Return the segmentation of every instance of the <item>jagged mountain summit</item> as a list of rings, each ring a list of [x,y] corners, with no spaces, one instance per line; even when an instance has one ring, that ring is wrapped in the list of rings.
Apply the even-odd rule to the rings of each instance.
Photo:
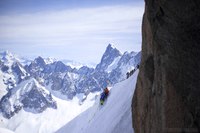
[[[69,66],[65,64],[61,61],[50,59],[46,60],[40,56],[35,59],[28,64],[22,65],[18,59],[8,51],[1,55],[0,66],[0,81],[2,87],[0,95],[1,111],[4,117],[9,118],[13,116],[22,109],[27,110],[31,110],[31,112],[40,113],[44,111],[48,108],[56,109],[57,105],[55,99],[51,96],[68,100],[72,100],[77,94],[83,94],[85,98],[92,92],[99,92],[104,88],[109,85],[113,85],[125,79],[126,79],[126,73],[132,69],[138,64],[140,63],[141,53],[131,52],[132,53],[126,52],[123,54],[118,50],[109,43],[103,55],[100,63],[95,68],[91,68],[87,66],[83,66],[79,69]],[[34,99],[36,96],[39,100]],[[28,91],[21,91],[26,90]]]
[[[29,64],[30,64],[31,61],[32,60],[26,57],[21,57],[18,55],[14,54],[7,50],[2,52],[1,50],[0,54],[0,58],[2,62],[7,62],[12,64],[12,63],[17,61],[21,63],[23,66]]]
[[[101,62],[96,66],[96,70],[101,71],[102,71],[106,70],[111,63],[116,59],[121,56],[121,55],[120,51],[115,48],[110,44],[109,44],[106,49],[105,54],[104,52],[102,59],[101,57]]]

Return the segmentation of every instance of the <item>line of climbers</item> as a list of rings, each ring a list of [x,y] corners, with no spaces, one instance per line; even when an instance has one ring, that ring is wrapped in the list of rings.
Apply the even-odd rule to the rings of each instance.
[[[106,100],[109,94],[109,88],[108,90],[107,86],[101,94],[100,97],[100,104],[103,105],[105,100]],[[135,68],[129,72],[127,72],[127,78],[129,78],[138,68],[139,70],[139,63],[136,67],[136,70]]]
[[[134,72],[138,69],[139,69],[139,64],[135,67],[137,68],[135,68],[129,72],[126,73],[127,79],[132,75],[133,75]]]

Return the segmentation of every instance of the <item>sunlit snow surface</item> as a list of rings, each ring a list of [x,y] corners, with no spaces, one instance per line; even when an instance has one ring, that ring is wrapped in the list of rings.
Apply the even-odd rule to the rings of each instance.
[[[90,108],[65,125],[65,126],[58,130],[57,133],[64,133],[68,132],[73,133],[133,133],[132,122],[131,109],[131,105],[132,97],[135,89],[136,79],[137,81],[138,69],[130,78],[117,84],[111,88],[109,97],[103,106],[99,106],[99,96],[96,100],[95,105]]]
[[[82,103],[84,104],[80,104],[80,101],[83,96],[78,95],[73,98],[73,100],[64,100],[57,98],[53,96],[53,99],[56,100],[58,108],[56,110],[54,109],[49,108],[42,113],[36,114],[35,114],[21,110],[18,114],[14,116],[10,119],[6,119],[1,116],[0,117],[0,127],[5,129],[5,128],[10,130],[16,133],[50,133],[54,132],[81,113],[82,112],[83,112],[94,104],[95,100],[95,96],[99,94],[97,93],[90,93],[87,97],[87,99]],[[3,133],[0,128],[0,133],[2,132]]]

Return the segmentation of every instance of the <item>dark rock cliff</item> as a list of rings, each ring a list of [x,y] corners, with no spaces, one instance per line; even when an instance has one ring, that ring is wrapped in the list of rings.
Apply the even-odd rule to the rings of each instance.
[[[142,58],[135,92],[133,98],[132,104],[133,122],[133,127],[136,133],[144,133],[179,132],[200,132],[200,0],[145,0],[145,12],[143,17],[142,32]]]

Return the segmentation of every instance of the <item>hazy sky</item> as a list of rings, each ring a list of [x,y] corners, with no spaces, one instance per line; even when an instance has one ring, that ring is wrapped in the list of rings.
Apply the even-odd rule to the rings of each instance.
[[[54,57],[58,59],[68,59],[86,63],[94,62],[95,63],[99,63],[102,55],[109,43],[113,44],[117,48],[122,52],[127,51],[141,51],[141,29],[142,17],[144,10],[144,2],[141,0],[0,0],[0,50],[8,50],[22,56],[33,57],[39,56],[48,57]]]

